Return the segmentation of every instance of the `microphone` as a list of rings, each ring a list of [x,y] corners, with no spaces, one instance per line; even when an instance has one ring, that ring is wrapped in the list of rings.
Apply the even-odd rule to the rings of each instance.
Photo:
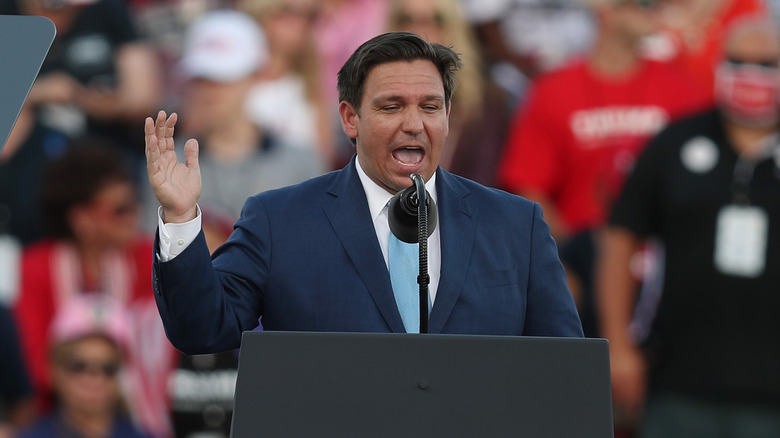
[[[417,279],[420,289],[419,299],[420,319],[420,333],[428,333],[428,303],[429,299],[428,288],[430,281],[428,273],[428,256],[427,239],[435,228],[437,221],[437,212],[435,204],[426,190],[422,176],[418,173],[414,173],[410,175],[413,185],[399,192],[391,198],[388,209],[388,220],[391,232],[400,240],[407,243],[419,243],[419,269]]]
[[[427,208],[427,218],[428,226],[426,238],[430,236],[437,224],[437,211],[436,206],[429,193],[425,190],[422,176],[418,173],[414,173],[409,176],[413,182],[411,186],[401,191],[394,195],[389,204],[388,211],[388,219],[391,232],[400,240],[407,243],[418,243],[419,239],[418,229],[418,209],[420,204],[419,199],[422,197],[425,201]]]

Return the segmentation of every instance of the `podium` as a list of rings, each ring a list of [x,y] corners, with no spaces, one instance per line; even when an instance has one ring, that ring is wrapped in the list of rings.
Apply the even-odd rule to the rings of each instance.
[[[56,32],[54,24],[48,19],[40,16],[18,16],[0,15],[0,61],[2,65],[0,73],[0,152],[2,151],[36,77],[54,39]]]
[[[308,332],[245,332],[242,337],[231,432],[233,438],[256,437],[272,438],[279,437],[452,437],[611,438],[613,433],[608,343],[603,339],[421,334],[313,333]]]

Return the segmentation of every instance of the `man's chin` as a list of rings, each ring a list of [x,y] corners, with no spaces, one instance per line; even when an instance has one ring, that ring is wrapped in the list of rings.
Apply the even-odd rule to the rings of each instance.
[[[401,176],[397,178],[394,180],[395,186],[396,188],[397,186],[399,191],[408,187],[413,183],[411,178],[411,174],[416,172],[412,171],[408,173],[405,173]]]
[[[416,172],[409,172],[411,173],[405,174],[401,177],[397,178],[393,181],[395,185],[393,186],[396,188],[396,192],[407,188],[413,185],[413,181],[411,178],[411,174]],[[423,178],[426,183],[430,180],[431,175],[429,173],[428,175],[418,170],[416,173],[419,173]]]

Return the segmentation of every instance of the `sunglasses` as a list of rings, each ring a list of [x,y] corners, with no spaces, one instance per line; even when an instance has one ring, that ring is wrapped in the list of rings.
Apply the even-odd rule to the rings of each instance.
[[[115,206],[109,211],[115,216],[123,216],[135,214],[139,208],[138,204],[134,202],[123,203]]]
[[[95,204],[98,209],[105,215],[114,218],[125,217],[137,213],[139,206],[137,202],[133,200],[127,200],[113,205],[109,202],[104,202],[96,201]]]
[[[101,375],[107,378],[112,378],[116,376],[121,367],[118,362],[107,362],[89,361],[77,358],[69,360],[64,364],[64,368],[69,374],[76,375],[85,375],[85,374],[94,376]]]
[[[739,58],[730,56],[731,57],[727,57],[725,61],[735,67],[750,66],[758,66],[776,69],[780,68],[780,60],[776,59],[772,59],[758,60],[748,61],[740,59]]]
[[[615,3],[622,4],[631,3],[643,9],[650,10],[656,8],[664,0],[619,0]]]

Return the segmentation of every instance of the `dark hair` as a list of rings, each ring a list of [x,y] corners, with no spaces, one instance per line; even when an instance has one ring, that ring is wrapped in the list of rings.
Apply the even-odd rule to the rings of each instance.
[[[339,97],[339,101],[347,101],[358,111],[362,97],[365,80],[372,68],[381,64],[400,61],[428,60],[433,63],[441,75],[444,87],[445,102],[449,105],[456,83],[455,73],[462,65],[459,55],[450,48],[437,44],[431,44],[416,34],[409,32],[390,32],[379,35],[364,43],[354,52],[339,71],[337,83]]]
[[[48,163],[44,173],[41,196],[41,205],[46,230],[50,236],[60,238],[73,238],[74,234],[68,222],[68,213],[73,207],[90,202],[97,193],[111,183],[120,182],[132,182],[131,175],[124,161],[124,155],[119,148],[107,139],[92,137],[72,141],[62,156]]]

